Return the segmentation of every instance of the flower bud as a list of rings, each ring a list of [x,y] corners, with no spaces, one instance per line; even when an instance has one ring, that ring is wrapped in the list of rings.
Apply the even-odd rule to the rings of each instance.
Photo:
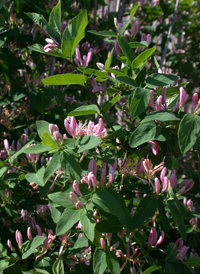
[[[88,171],[91,172],[96,176],[97,176],[97,164],[95,160],[93,158],[89,163],[88,167]]]
[[[73,192],[70,192],[70,193],[69,197],[71,202],[75,204],[76,204],[79,199],[77,195]]]
[[[106,251],[106,246],[104,238],[100,238],[100,244],[103,250]]]
[[[27,232],[27,236],[30,241],[33,239],[32,236],[31,229],[32,228],[28,227]]]
[[[22,247],[23,240],[21,232],[18,230],[16,230],[15,234],[15,238],[19,248],[21,249]]]
[[[13,249],[11,241],[8,239],[7,242],[7,244],[11,251],[13,251]]]
[[[114,47],[116,54],[120,56],[121,55],[121,51],[117,40],[116,39]]]
[[[81,197],[82,197],[82,193],[80,191],[79,186],[76,180],[74,180],[73,184],[73,188],[76,193]]]
[[[156,194],[159,194],[160,188],[160,182],[158,178],[155,178],[155,190]]]
[[[180,102],[179,107],[182,107],[186,102],[189,96],[190,95],[186,94],[186,92],[183,87],[180,87]]]
[[[86,62],[86,68],[88,66],[92,59],[93,51],[93,50],[94,49],[90,48],[87,55]]]
[[[193,112],[195,112],[196,106],[197,108],[198,100],[198,94],[196,93],[194,93],[192,99]]]
[[[139,28],[139,26],[136,22],[132,25],[131,30],[131,36],[135,37],[137,35]]]
[[[82,208],[84,208],[84,204],[80,201],[78,201],[75,205],[76,210],[77,209]]]
[[[156,243],[158,235],[158,234],[155,228],[152,228],[150,232],[149,239],[148,240],[148,244],[151,246]]]

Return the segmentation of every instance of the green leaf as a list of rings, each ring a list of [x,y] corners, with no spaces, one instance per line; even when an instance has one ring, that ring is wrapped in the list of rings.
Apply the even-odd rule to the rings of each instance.
[[[87,238],[92,242],[94,241],[95,231],[95,226],[96,224],[94,215],[92,210],[88,210],[82,209],[80,212],[80,219],[83,229],[83,231]]]
[[[22,154],[27,147],[27,146],[32,144],[34,141],[35,140],[32,140],[26,144],[18,151],[9,159],[10,164],[11,163],[21,154]]]
[[[122,96],[119,94],[115,96],[112,100],[108,101],[107,101],[103,104],[102,109],[105,113],[113,106],[119,101],[122,99]]]
[[[69,250],[80,249],[85,248],[83,247],[88,247],[90,245],[88,239],[88,237],[87,239],[84,235],[82,236],[76,240],[76,241],[73,246],[74,247],[69,247]]]
[[[28,153],[35,154],[41,153],[52,150],[52,147],[47,145],[37,144],[38,145],[34,145],[29,147],[24,150],[24,153]]]
[[[53,138],[51,134],[48,132],[44,132],[42,133],[41,134],[42,144],[48,146],[53,147],[51,148],[57,149],[58,147],[57,143],[56,142]]]
[[[116,79],[121,82],[132,87],[136,88],[137,86],[136,81],[131,78],[127,76],[117,76]]]
[[[124,201],[120,195],[113,190],[109,189],[105,190],[103,190],[99,191],[93,195],[92,200],[92,202],[96,205],[98,209],[108,213],[115,216],[119,218],[122,223],[126,228],[128,231],[132,231],[132,220],[124,202]]]
[[[29,257],[32,253],[37,252],[37,249],[35,249],[39,246],[45,241],[46,237],[44,236],[40,236],[33,238],[34,239],[30,242],[30,246],[28,250],[22,254],[22,260],[23,260]]]
[[[128,20],[126,20],[126,21],[122,27],[119,32],[120,32],[120,35],[124,34],[123,33],[129,25],[138,8],[140,6],[136,3],[134,3],[130,11],[130,16]]]
[[[179,121],[180,119],[176,117],[173,113],[167,111],[159,110],[160,111],[156,111],[149,114],[141,121],[141,124],[144,123],[151,121],[158,120],[156,121],[166,122],[175,121]]]
[[[87,77],[85,75],[77,74],[68,73],[66,74],[59,74],[42,79],[42,82],[47,85],[79,85],[84,86],[84,84],[87,80]]]
[[[38,25],[45,31],[47,35],[49,34],[53,37],[54,37],[53,33],[46,20],[43,16],[44,15],[42,15],[35,13],[25,13],[32,21]]]
[[[172,84],[173,83],[177,80],[178,80],[178,76],[168,74],[154,73],[150,75],[149,76],[146,80],[146,86],[149,88],[160,87]]]
[[[144,274],[148,274],[153,272],[161,268],[162,267],[155,266],[151,266],[142,273]]]
[[[158,205],[157,204],[157,200],[154,198],[149,196],[145,196],[147,197],[142,198],[139,204],[136,209],[135,213],[132,219],[133,223],[133,225],[135,229],[145,224],[145,222],[148,222],[154,215]]]
[[[54,274],[64,274],[64,266],[63,259],[62,261],[59,257],[55,262],[52,267],[53,273]]]
[[[141,64],[142,66],[143,62],[144,62],[153,54],[156,49],[156,47],[154,47],[149,49],[148,49],[141,53],[133,60],[131,65],[132,69],[135,69],[140,67]]]
[[[69,149],[66,149],[60,152],[60,160],[62,169],[64,170],[66,174],[70,176],[72,180],[77,180],[78,182],[80,181],[81,173],[81,169],[80,164],[78,160],[78,159],[73,151]]]
[[[157,201],[158,205],[159,214],[165,231],[166,230],[168,229],[168,219],[166,215],[165,209],[162,201],[158,199]]]
[[[130,146],[134,148],[140,146],[140,145],[149,141],[155,140],[158,139],[159,133],[160,135],[161,128],[157,126],[155,122],[150,122],[148,123],[140,124],[135,130],[132,134],[130,138]]]
[[[182,238],[183,238],[184,241],[186,241],[186,231],[184,221],[184,217],[181,210],[181,206],[184,206],[176,199],[178,198],[176,198],[172,200],[168,200],[168,203],[167,201],[170,211],[170,212],[173,218],[177,225]]]
[[[55,48],[52,52],[46,52],[44,51],[44,47],[42,45],[38,44],[33,44],[35,45],[32,45],[28,47],[29,49],[42,54],[53,56],[62,58],[66,59],[66,57],[64,56],[59,48]]]
[[[50,27],[53,31],[57,39],[58,38],[60,41],[60,37],[61,33],[60,31],[61,25],[61,3],[59,0],[58,3],[52,10],[49,17],[49,25]]]
[[[117,40],[122,51],[125,56],[126,56],[127,60],[129,60],[130,65],[135,58],[135,54],[132,49],[129,45],[122,37],[118,36],[117,35]]]
[[[106,262],[111,274],[119,274],[121,273],[120,268],[120,266],[117,258],[114,252],[109,251],[111,250],[106,250]]]
[[[84,38],[85,34],[85,29],[88,23],[87,11],[85,10],[84,10],[70,21],[64,31],[62,37],[62,42],[61,46],[62,52],[66,57],[72,57],[73,53],[74,54],[76,47],[83,38]]]
[[[74,225],[78,222],[80,218],[79,215],[80,215],[79,210],[74,210],[67,208],[63,213],[60,218],[56,227],[56,235],[61,235],[65,233],[70,229],[71,229],[73,225]]]
[[[32,173],[27,173],[25,176],[25,177],[29,183],[32,183],[33,182],[38,185],[43,187],[45,185],[45,181],[44,183],[43,179],[45,168],[43,167],[41,168],[40,168],[36,174]]]
[[[187,266],[196,267],[200,267],[200,257],[191,257],[185,261],[185,264],[189,265]]]
[[[105,220],[102,221],[97,223],[96,228],[96,230],[102,233],[117,233],[121,231],[123,227],[122,223],[119,220],[117,224],[116,223],[112,223],[112,224]]]
[[[105,69],[109,69],[112,62],[112,59],[113,55],[112,57],[113,51],[113,49],[112,49],[109,56],[106,61],[105,64]]]
[[[97,146],[101,143],[102,143],[102,142],[101,138],[94,136],[85,135],[80,137],[77,140],[78,148],[77,153],[80,153],[86,150],[92,149],[93,148]]]
[[[175,272],[175,270],[173,264],[166,262],[165,263],[165,273],[168,274],[174,274]]]
[[[91,33],[95,35],[109,37],[107,36],[112,37],[117,37],[117,34],[113,31],[108,31],[110,30],[106,31],[100,31],[98,32],[94,30],[91,30],[87,32]]]
[[[73,208],[74,210],[74,205],[69,198],[69,192],[54,192],[56,193],[52,193],[48,195],[48,198],[54,202],[56,204],[66,208]]]
[[[134,91],[132,96],[131,97],[130,106],[129,106],[131,117],[132,121],[133,120],[137,117],[143,112],[144,112],[147,107],[148,107],[150,99],[150,95],[151,96],[149,91],[142,88],[136,88]]]
[[[85,106],[82,106],[77,108],[69,113],[68,116],[78,116],[87,115],[96,114],[100,114],[100,112],[99,108],[95,105],[89,105]]]
[[[59,151],[55,153],[52,158],[51,161],[49,161],[44,173],[43,178],[43,180],[44,184],[45,184],[53,173],[61,167],[60,159],[60,155]]]
[[[183,118],[180,123],[178,132],[178,136],[179,146],[182,154],[184,154],[192,148],[195,143],[197,138],[197,134],[199,133],[200,127],[200,118],[192,113],[187,113]]]
[[[119,69],[110,68],[106,69],[106,72],[112,73],[116,75],[122,76],[126,76],[126,74],[121,70]],[[120,92],[118,90],[115,92]]]
[[[141,41],[143,42],[133,42],[129,43],[129,46],[132,48],[142,47],[140,46],[144,47],[142,46],[147,47],[148,47],[148,43],[145,41]]]
[[[0,171],[0,179],[6,171],[6,170],[10,168],[7,166],[5,166],[1,168]]]
[[[106,258],[106,254],[102,249],[96,248],[93,256],[93,270],[94,274],[103,274],[105,271],[107,267]]]
[[[40,138],[42,139],[41,136],[42,133],[45,132],[49,132],[49,125],[50,123],[43,120],[38,120],[37,122],[36,120],[37,131]]]

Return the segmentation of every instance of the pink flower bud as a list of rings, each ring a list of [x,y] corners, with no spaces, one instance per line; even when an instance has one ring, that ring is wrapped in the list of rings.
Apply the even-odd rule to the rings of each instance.
[[[108,186],[109,188],[114,180],[114,175],[115,177],[114,172],[114,171],[113,167],[109,164],[108,163],[109,171],[109,177],[108,182]]]
[[[164,178],[167,172],[167,168],[165,167],[164,167],[161,172],[160,177],[160,178],[162,182],[163,184],[164,182]]]
[[[89,81],[93,87],[94,88],[98,86],[96,81],[94,77],[92,76],[89,80]]]
[[[28,227],[27,232],[27,236],[30,241],[33,239],[32,236],[31,229],[32,228]]]
[[[95,175],[94,176],[93,172],[89,172],[88,177],[88,189],[92,188],[91,187],[91,183],[93,186],[94,190],[96,190],[97,182]]]
[[[156,110],[161,110],[162,108],[162,95],[160,95],[157,100],[156,103]]]
[[[193,187],[194,183],[195,182],[191,179],[187,179],[183,180],[179,186],[181,186],[179,187],[185,186],[185,192],[187,192]]]
[[[149,141],[147,142],[154,145],[152,151],[154,155],[157,155],[158,153],[159,148],[160,150],[160,145],[155,141]]]
[[[80,63],[80,66],[83,66],[83,62],[81,58],[80,50],[79,49],[80,45],[77,45],[75,53],[75,59],[74,59],[77,66],[79,66]]]
[[[11,241],[8,239],[7,242],[7,244],[11,251],[13,251],[13,249]]]
[[[107,236],[107,244],[110,245],[112,234],[113,233],[108,233]]]
[[[186,189],[186,186],[183,186],[183,187],[179,189],[177,193],[180,195],[184,193]]]
[[[174,245],[174,249],[178,248],[176,249],[179,250],[183,247],[183,245],[184,243],[182,239],[183,238],[179,238],[175,243]]]
[[[103,250],[106,251],[106,246],[104,238],[100,238],[100,244]]]
[[[183,87],[180,87],[180,102],[179,107],[182,107],[186,102],[189,96],[190,95],[186,94],[186,92]]]
[[[38,236],[42,236],[42,231],[39,225],[36,225],[36,229],[37,229]]]
[[[84,208],[84,204],[80,201],[78,201],[75,205],[76,209],[83,208]]]
[[[168,109],[168,106],[166,102],[166,88],[165,86],[162,90],[162,98],[166,109],[167,107]]]
[[[184,197],[183,202],[184,207],[188,206],[187,205],[187,197]]]
[[[16,230],[15,234],[15,238],[19,248],[21,249],[22,247],[23,240],[21,232],[18,230]]]
[[[101,70],[105,70],[105,65],[99,62],[96,63],[96,64],[99,69]]]
[[[61,133],[57,131],[54,131],[53,133],[53,137],[58,145],[62,144],[63,142],[63,138]]]
[[[164,178],[163,186],[162,193],[166,191],[168,188],[168,179],[169,178],[165,177]]]
[[[102,86],[98,86],[92,89],[93,94],[94,93],[100,92],[104,93],[104,88]]]
[[[90,48],[87,55],[86,64],[86,68],[88,66],[92,59],[93,51],[93,50],[94,49]]]
[[[165,236],[164,231],[161,231],[161,235],[155,245],[155,247],[163,242]]]
[[[172,187],[172,189],[175,189],[177,186],[178,182],[177,178],[175,174],[173,174],[169,177],[169,181]]]
[[[160,190],[160,182],[158,178],[155,178],[155,190],[156,194],[159,194]]]
[[[76,180],[74,180],[73,184],[73,188],[76,193],[81,197],[82,197],[82,193],[80,191],[79,186]]]
[[[151,107],[154,109],[155,109],[154,102],[154,92],[152,89],[150,92],[151,95],[149,105]]]
[[[116,243],[111,246],[110,251],[114,251],[113,250],[118,248],[120,243],[118,240]]]
[[[77,195],[73,192],[70,192],[70,193],[69,197],[71,202],[75,204],[76,204],[79,199]]]
[[[116,39],[114,47],[116,54],[120,56],[121,55],[121,51],[117,40]]]
[[[131,30],[131,36],[135,37],[137,35],[139,28],[139,26],[136,22],[132,25]]]
[[[101,176],[100,184],[102,188],[104,187],[106,176],[106,163],[102,162],[102,167],[103,165]]]
[[[152,228],[150,232],[149,239],[148,240],[148,244],[151,246],[156,243],[158,235],[158,234],[155,228]]]
[[[194,93],[192,98],[193,112],[194,112],[197,106],[198,102],[198,94],[196,93]]]
[[[143,163],[144,159],[145,158],[142,158],[139,163],[138,165],[137,174],[140,175],[143,173],[144,169]]]
[[[148,45],[150,45],[152,38],[150,34],[147,34],[146,41]]]
[[[88,171],[91,172],[96,176],[97,176],[97,164],[95,160],[93,158],[89,163],[88,167]]]
[[[179,254],[178,252],[177,258],[183,258],[186,254],[188,250],[189,249],[185,246],[184,245],[181,249],[180,251],[179,249]]]
[[[49,124],[49,131],[52,136],[54,131],[58,131],[59,133],[59,129],[57,125],[55,124],[51,124],[53,123]]]
[[[4,139],[4,145],[5,149],[9,155],[10,149],[9,143],[7,139]]]

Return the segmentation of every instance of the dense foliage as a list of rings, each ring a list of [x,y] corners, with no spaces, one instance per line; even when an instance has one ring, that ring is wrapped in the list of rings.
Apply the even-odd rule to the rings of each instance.
[[[1,196],[0,219],[0,273],[41,273],[48,274],[81,273],[111,274],[126,273],[200,273],[200,244],[198,219],[200,215],[199,157],[200,153],[199,138],[200,124],[198,95],[193,88],[198,86],[198,37],[193,36],[192,14],[199,16],[197,3],[184,0],[180,4],[174,29],[175,34],[184,27],[184,37],[173,52],[168,52],[164,68],[159,66],[170,22],[166,23],[174,11],[175,1],[139,1],[141,5],[127,1],[123,11],[122,24],[117,19],[117,12],[108,12],[106,3],[102,1],[33,1],[25,0],[20,1],[0,1],[0,22],[1,120],[0,129],[2,141],[0,156],[0,192]]]

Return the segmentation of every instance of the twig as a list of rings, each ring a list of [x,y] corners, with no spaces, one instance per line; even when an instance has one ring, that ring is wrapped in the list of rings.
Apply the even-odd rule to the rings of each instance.
[[[54,69],[56,58],[52,56],[51,58],[50,65],[49,76],[52,76],[54,73]]]
[[[102,111],[101,107],[96,100],[92,93],[87,85],[86,84],[86,88],[90,96],[95,104],[96,104],[104,118],[106,122],[113,131],[116,131],[114,129],[106,117],[104,112]]]
[[[119,9],[117,17],[118,22],[122,22],[121,21],[123,15],[125,4],[125,0],[121,0],[119,4]]]
[[[160,64],[160,68],[162,69],[163,63],[165,59],[168,47],[169,41],[172,31],[175,20],[176,15],[178,8],[178,7],[180,0],[177,0],[176,3],[175,7],[172,21],[170,26],[169,29],[166,42],[165,45],[164,51],[162,56]]]

